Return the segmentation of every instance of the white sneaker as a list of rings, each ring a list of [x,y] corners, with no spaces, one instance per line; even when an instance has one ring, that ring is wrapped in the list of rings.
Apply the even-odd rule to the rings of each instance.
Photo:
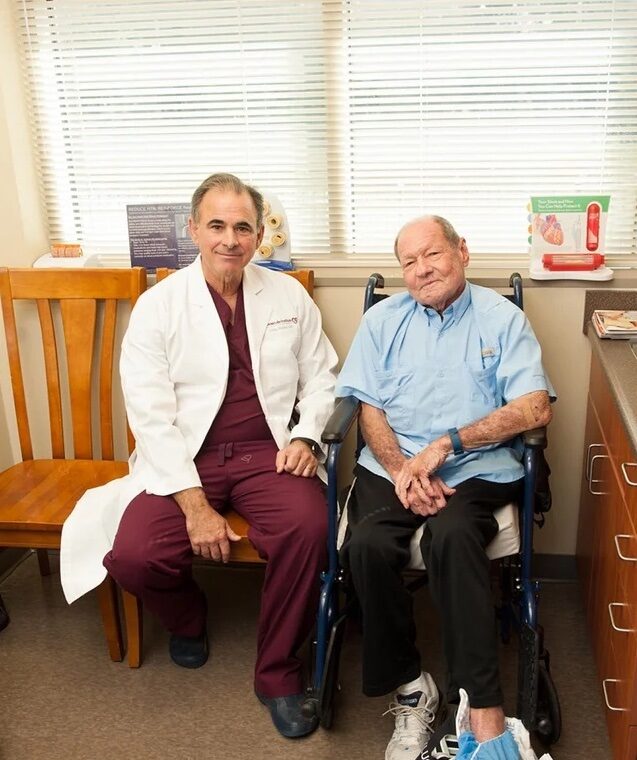
[[[439,704],[439,693],[437,687],[430,674],[423,672],[424,688],[407,695],[397,693],[384,715],[391,714],[395,716],[395,728],[385,753],[385,760],[413,760],[423,749],[427,743],[433,731],[433,726]]]

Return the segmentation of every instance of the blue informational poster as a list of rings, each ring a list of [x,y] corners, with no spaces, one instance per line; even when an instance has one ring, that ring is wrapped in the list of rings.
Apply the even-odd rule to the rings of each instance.
[[[151,271],[159,267],[182,268],[193,262],[198,253],[197,247],[191,240],[188,229],[188,222],[190,211],[190,203],[160,203],[156,204],[127,205],[127,213],[131,266],[142,266]]]

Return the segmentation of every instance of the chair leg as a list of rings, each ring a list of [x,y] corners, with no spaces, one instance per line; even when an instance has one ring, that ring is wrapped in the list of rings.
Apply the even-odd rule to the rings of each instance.
[[[41,576],[47,576],[51,574],[48,551],[45,549],[37,549],[37,555],[39,567],[40,572]]]
[[[122,589],[122,595],[126,629],[128,658],[128,664],[130,668],[139,668],[141,664],[141,657],[143,637],[143,626],[142,603],[137,597]]]
[[[121,662],[124,656],[124,652],[117,596],[117,588],[114,580],[108,575],[97,590],[100,609],[110,657],[113,662]]]

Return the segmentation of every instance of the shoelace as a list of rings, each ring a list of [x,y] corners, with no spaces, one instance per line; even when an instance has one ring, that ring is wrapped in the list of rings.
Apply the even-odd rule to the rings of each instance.
[[[396,718],[401,720],[396,722],[395,731],[399,733],[408,732],[414,729],[410,729],[407,722],[409,718],[415,718],[420,726],[421,730],[428,730],[435,717],[435,712],[428,707],[429,700],[423,705],[414,707],[401,704],[395,701],[390,703],[389,707],[383,714],[383,716],[390,714]]]

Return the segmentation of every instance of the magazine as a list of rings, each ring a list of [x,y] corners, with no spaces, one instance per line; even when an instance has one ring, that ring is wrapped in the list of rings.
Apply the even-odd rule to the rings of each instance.
[[[637,339],[637,310],[595,310],[592,315],[592,322],[595,328],[597,335],[601,338],[626,339]]]

